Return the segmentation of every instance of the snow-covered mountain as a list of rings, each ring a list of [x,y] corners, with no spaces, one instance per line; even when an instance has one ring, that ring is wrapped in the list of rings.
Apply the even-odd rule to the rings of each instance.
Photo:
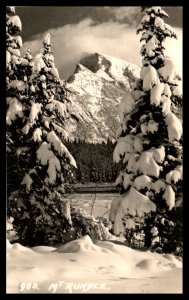
[[[128,62],[106,55],[97,53],[91,54],[84,53],[79,63],[76,67],[74,74],[67,80],[67,87],[69,90],[67,97],[69,100],[68,108],[71,114],[71,118],[66,125],[66,128],[71,138],[79,138],[89,142],[99,142],[106,141],[108,137],[112,140],[114,140],[116,131],[119,125],[118,109],[118,105],[122,99],[126,96],[126,92],[129,91],[135,79],[139,77],[140,72],[140,68],[137,66]]]

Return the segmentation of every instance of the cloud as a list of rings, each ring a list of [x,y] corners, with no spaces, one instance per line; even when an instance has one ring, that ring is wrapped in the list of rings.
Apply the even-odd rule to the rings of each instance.
[[[52,41],[52,49],[54,52],[55,62],[62,78],[66,79],[73,73],[75,66],[79,61],[83,52],[87,52],[91,53],[98,52],[107,54],[140,65],[142,59],[140,55],[140,50],[141,46],[140,41],[140,37],[136,34],[136,30],[127,24],[114,21],[110,21],[98,24],[94,23],[89,17],[76,24],[69,24],[56,29],[50,29],[47,31],[51,33]],[[176,60],[176,65],[180,68],[182,64],[182,30],[177,28],[178,40],[169,39],[166,44],[168,54]],[[38,52],[39,52],[42,46],[42,39],[45,33],[42,35],[38,35],[31,41],[24,43],[24,48],[25,50],[29,45],[34,56]]]
[[[106,6],[105,8],[104,6],[104,10],[108,12],[109,14],[114,16],[117,21],[125,21],[130,24],[130,25],[135,26],[137,25],[141,17],[141,7],[134,7],[128,6],[130,7],[125,6],[117,7]]]

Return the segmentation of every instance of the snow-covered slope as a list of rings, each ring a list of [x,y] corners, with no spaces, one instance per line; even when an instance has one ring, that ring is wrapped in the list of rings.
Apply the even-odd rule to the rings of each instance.
[[[93,243],[89,236],[85,236],[79,239],[57,247],[40,246],[31,248],[24,247],[17,243],[12,245],[8,242],[7,245],[7,293],[107,293],[182,293],[182,263],[180,259],[170,254],[163,254],[153,253],[149,251],[138,251],[125,246],[124,243],[109,241],[98,241]]]
[[[99,142],[107,140],[108,137],[113,140],[115,139],[115,134],[119,124],[118,109],[118,105],[122,99],[126,96],[126,92],[130,89],[135,79],[139,77],[140,69],[138,66],[107,55],[97,53],[89,54],[84,53],[73,75],[67,80],[67,87],[70,91],[67,96],[70,101],[69,106],[68,105],[72,117],[66,125],[66,129],[69,131],[70,137],[76,137],[91,142]]]

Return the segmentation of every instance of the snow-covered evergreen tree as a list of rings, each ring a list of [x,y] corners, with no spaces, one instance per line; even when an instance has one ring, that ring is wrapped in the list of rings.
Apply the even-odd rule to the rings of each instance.
[[[20,137],[22,134],[22,130],[26,116],[27,118],[28,102],[29,82],[32,71],[33,66],[32,57],[22,57],[20,51],[22,44],[22,39],[20,35],[22,28],[21,20],[15,13],[15,7],[7,7],[6,10],[6,84],[6,93],[7,111],[6,118],[7,128],[6,132],[7,142],[7,195],[9,196],[10,192],[14,190],[18,187],[19,183],[19,179],[21,178],[20,170],[17,164],[16,151],[19,146],[20,142]]]
[[[141,54],[143,58],[143,65],[140,78],[134,83],[131,91],[120,105],[120,113],[121,125],[117,134],[117,144],[114,151],[113,158],[116,163],[122,162],[122,168],[118,177],[116,183],[120,188],[121,196],[119,200],[114,200],[112,204],[110,218],[114,223],[114,234],[125,232],[127,239],[131,232],[144,235],[145,246],[150,247],[156,241],[163,251],[170,252],[175,251],[178,241],[176,238],[178,228],[177,225],[177,206],[182,194],[182,126],[181,122],[174,113],[175,105],[176,100],[181,101],[182,94],[181,90],[181,86],[178,82],[174,64],[170,58],[166,56],[164,42],[167,37],[177,38],[173,28],[164,22],[163,18],[169,16],[159,7],[151,7],[145,9],[145,14],[136,33],[142,32],[141,42],[142,42]]]
[[[25,108],[24,103],[27,98],[28,94],[28,78],[30,77],[32,68],[32,62],[26,58],[22,58],[20,53],[20,49],[22,46],[22,39],[20,35],[19,35],[22,29],[21,19],[15,13],[15,7],[7,7],[6,10],[6,74],[7,90],[6,94],[7,98],[7,114],[6,118],[7,126],[7,142],[9,152],[12,144],[14,150],[14,144],[17,139],[17,131],[22,125],[24,114]]]
[[[67,116],[67,110],[65,100],[65,91],[63,81],[59,78],[59,74],[54,62],[54,58],[51,51],[50,34],[47,34],[44,39],[42,53],[37,54],[34,59],[33,73],[30,77],[29,86],[29,92],[27,112],[22,129],[22,133],[19,138],[19,146],[16,152],[19,167],[23,175],[20,185],[20,189],[10,195],[10,202],[9,213],[14,219],[13,223],[17,228],[19,234],[24,243],[46,243],[52,240],[62,242],[64,233],[71,225],[70,207],[68,201],[64,201],[63,196],[65,192],[65,184],[72,179],[72,173],[71,168],[76,166],[75,160],[63,143],[67,138],[67,134],[64,128],[64,121]],[[31,56],[28,50],[25,56],[29,61]]]

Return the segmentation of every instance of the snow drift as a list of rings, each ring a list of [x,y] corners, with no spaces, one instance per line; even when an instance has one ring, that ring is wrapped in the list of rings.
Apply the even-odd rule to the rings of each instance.
[[[7,293],[113,293],[182,293],[182,261],[173,255],[153,253],[149,251],[140,251],[134,250],[124,245],[124,240],[118,239],[114,241],[99,241],[93,242],[88,235],[58,247],[41,246],[30,248],[24,247],[19,244],[11,244],[7,241]]]

